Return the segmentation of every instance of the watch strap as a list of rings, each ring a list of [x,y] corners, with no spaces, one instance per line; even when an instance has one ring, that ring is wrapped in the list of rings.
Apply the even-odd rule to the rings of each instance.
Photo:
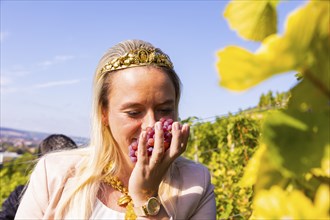
[[[136,216],[146,216],[148,215],[145,203],[144,205],[143,205],[139,207],[133,207],[134,211]]]
[[[133,207],[133,209],[135,213],[136,216],[142,216],[140,217],[144,216],[157,215],[159,211],[160,207],[160,202],[158,198],[154,197],[150,197],[144,205],[137,207]],[[155,201],[155,199],[158,203],[158,207],[159,206],[157,211],[155,212],[157,213],[149,213],[148,209],[147,207],[150,201]]]

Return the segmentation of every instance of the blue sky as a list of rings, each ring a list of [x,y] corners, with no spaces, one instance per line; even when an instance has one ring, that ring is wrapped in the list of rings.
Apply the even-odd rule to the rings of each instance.
[[[143,39],[159,47],[170,56],[183,84],[183,90],[179,113],[182,119],[192,116],[208,118],[218,115],[223,115],[257,105],[260,95],[271,90],[275,92],[287,91],[296,81],[293,73],[278,75],[247,91],[239,93],[230,91],[219,86],[219,77],[215,68],[217,51],[229,45],[238,45],[253,51],[259,47],[258,43],[245,41],[231,30],[222,15],[228,1],[5,1],[1,0],[1,117],[0,126],[28,130],[89,137],[92,84],[92,78],[99,59],[109,47],[123,40],[130,39]],[[281,2],[278,6],[278,29],[282,32],[286,15],[306,1]]]

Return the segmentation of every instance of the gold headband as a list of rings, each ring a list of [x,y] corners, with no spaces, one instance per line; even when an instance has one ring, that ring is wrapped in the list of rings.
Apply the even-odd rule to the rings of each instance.
[[[101,74],[110,71],[122,69],[137,66],[141,66],[153,64],[160,66],[167,67],[173,69],[173,65],[170,59],[167,55],[155,50],[155,48],[141,48],[139,49],[130,51],[130,52],[107,63],[104,66],[101,70]]]

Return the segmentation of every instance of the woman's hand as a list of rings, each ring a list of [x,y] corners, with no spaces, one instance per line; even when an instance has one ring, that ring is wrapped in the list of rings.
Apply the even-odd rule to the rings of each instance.
[[[187,145],[189,134],[189,125],[186,124],[182,126],[177,122],[172,123],[172,140],[169,149],[165,152],[164,143],[163,130],[161,122],[156,122],[155,127],[155,139],[154,148],[151,156],[148,157],[147,149],[146,130],[142,131],[139,140],[138,159],[131,175],[129,182],[129,193],[133,200],[134,206],[141,206],[152,196],[158,195],[157,194],[159,186],[167,170],[173,161],[185,151]]]

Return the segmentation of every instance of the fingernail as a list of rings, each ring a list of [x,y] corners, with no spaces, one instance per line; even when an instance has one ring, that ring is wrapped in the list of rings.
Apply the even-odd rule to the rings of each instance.
[[[157,122],[155,126],[157,128],[155,129],[161,130],[162,128],[161,123]]]
[[[173,123],[172,125],[172,129],[175,130],[179,130],[179,124],[177,123]]]
[[[147,139],[146,138],[146,131],[142,131],[141,134],[142,141],[143,140]]]

